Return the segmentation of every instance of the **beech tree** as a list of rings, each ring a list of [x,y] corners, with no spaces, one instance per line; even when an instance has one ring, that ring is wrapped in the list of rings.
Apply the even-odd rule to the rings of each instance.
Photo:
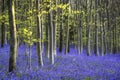
[[[2,21],[1,30],[1,47],[4,47],[5,41],[5,28],[6,30],[5,26],[5,22],[3,21]],[[3,0],[1,0],[2,4],[2,9],[1,10],[3,11],[1,12],[4,17],[5,15],[5,1]]]
[[[98,7],[97,9],[98,5],[98,0],[95,0],[95,13],[96,11],[95,18],[95,55],[98,56],[98,13],[97,11]]]
[[[50,11],[50,16],[49,14],[50,20],[50,27],[49,25],[50,29],[49,27],[50,31],[50,60],[51,64],[54,64],[54,59],[53,46],[54,46],[53,43],[53,32],[54,34],[53,29],[53,25],[54,27],[53,22],[53,13],[51,9]],[[52,6],[52,2],[50,0],[50,9]],[[54,39],[55,39],[55,38],[54,37]]]
[[[36,36],[37,34],[37,45],[36,43],[37,47],[38,60],[39,66],[43,66],[42,53],[42,47],[41,49],[42,44],[41,39],[42,41],[41,36],[41,18],[39,10],[40,10],[39,5],[40,4],[38,0],[36,0],[36,4],[37,16],[37,25],[36,29],[37,33]],[[41,1],[40,1],[41,3],[43,2]]]
[[[16,68],[16,64],[17,50],[17,40],[16,29],[15,16],[14,4],[14,0],[8,0],[8,8],[9,18],[10,32],[10,51],[9,64],[9,72],[11,72],[15,70]]]

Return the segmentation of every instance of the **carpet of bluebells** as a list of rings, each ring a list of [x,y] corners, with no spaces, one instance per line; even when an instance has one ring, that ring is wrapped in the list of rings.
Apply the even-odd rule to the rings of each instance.
[[[36,53],[36,49],[34,45],[32,48],[31,53],[32,58],[31,56],[31,69],[28,68],[28,57],[26,54],[26,48],[24,45],[20,46],[18,50],[17,65],[17,70],[13,73],[8,73],[9,57],[9,46],[7,45],[6,44],[4,48],[0,48],[0,80],[120,80],[120,54],[111,54],[103,56],[99,56],[97,57],[93,55],[91,56],[87,56],[84,54],[85,52],[84,50],[83,53],[79,55],[78,54],[76,49],[75,48],[71,48],[70,51],[71,51],[69,54],[65,55],[63,53],[59,53],[57,49],[57,56],[55,56],[55,64],[53,65],[50,64],[49,60],[45,57],[43,58],[44,64],[44,66],[40,68],[38,68],[37,57]]]

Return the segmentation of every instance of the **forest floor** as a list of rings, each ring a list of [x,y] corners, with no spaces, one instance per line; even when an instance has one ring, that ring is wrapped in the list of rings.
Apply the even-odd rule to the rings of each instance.
[[[47,58],[43,58],[44,64],[44,66],[40,68],[38,68],[37,57],[36,52],[36,48],[34,47],[32,47],[31,53],[31,69],[28,68],[29,60],[28,62],[28,57],[26,54],[26,47],[24,46],[20,46],[18,50],[17,65],[17,71],[14,73],[8,73],[9,57],[9,47],[7,44],[4,48],[0,48],[0,80],[120,80],[120,54],[113,55],[111,54],[103,56],[99,56],[97,57],[93,55],[88,57],[89,56],[84,55],[84,51],[83,54],[78,55],[76,50],[72,48],[70,53],[66,55],[63,55],[63,53],[58,53],[56,57],[55,58],[55,64],[50,66],[49,61]]]

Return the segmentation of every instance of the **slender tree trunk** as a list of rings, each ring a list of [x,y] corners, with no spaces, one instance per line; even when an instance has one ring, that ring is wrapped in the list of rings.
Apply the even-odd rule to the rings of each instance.
[[[80,53],[84,52],[83,51],[83,42],[82,38],[83,40],[82,33],[82,25],[80,23],[81,28],[80,26]]]
[[[95,0],[95,9],[96,13],[95,18],[95,55],[98,56],[98,24],[97,26],[98,18],[98,14],[97,10],[98,6],[98,0]]]
[[[80,27],[82,26],[78,25],[78,31],[77,29],[78,35],[77,33],[78,39],[77,41],[78,45],[78,54],[82,53],[81,52],[80,45],[80,40],[81,42],[80,38],[80,34],[81,36],[80,31]]]
[[[102,0],[102,2],[104,10],[102,12],[102,16],[101,14],[102,18],[102,22],[103,32],[103,42],[104,46],[103,44],[104,48],[103,52],[104,50],[104,54],[103,55],[107,53],[107,35],[106,37],[107,32],[106,34],[107,31],[105,23],[105,14],[106,16],[105,7],[105,2],[106,1]]]
[[[62,52],[63,46],[63,29],[64,25],[63,20],[63,15],[60,17],[62,18],[58,17],[61,19],[60,24],[60,35],[59,40],[60,38],[59,47],[59,52]],[[60,13],[61,14],[63,14],[63,12],[61,8]],[[60,0],[60,3],[63,4],[63,0]]]
[[[104,42],[103,44],[104,40],[103,35],[103,30],[102,17],[102,12],[100,12],[100,26],[101,24],[100,29],[101,35],[100,33],[101,37],[100,39],[101,49],[101,54],[103,57],[104,53]],[[101,4],[100,3],[100,5],[101,5]]]
[[[50,17],[48,13],[46,16],[47,20],[45,26],[46,24],[46,54],[47,58],[50,58],[50,50],[49,52],[50,48],[50,34],[49,36],[50,32],[49,30],[50,26],[50,21],[49,23]],[[49,11],[49,8],[46,7],[46,11]],[[48,5],[49,5],[49,4],[48,3]]]
[[[109,47],[108,48],[109,53],[112,53],[112,27],[110,23],[110,18],[109,7],[106,8],[107,16],[107,22],[108,26],[107,24],[108,28],[108,31],[109,35],[108,33],[109,37],[108,35],[109,41],[108,46],[111,46]],[[108,4],[108,3],[107,2],[107,4]]]
[[[57,26],[57,19],[58,11],[54,12],[56,11],[52,12],[56,15],[53,16],[53,19],[55,19],[55,21],[53,21],[53,52],[55,56],[56,54],[56,32],[57,28],[56,30]],[[57,7],[58,1],[57,0],[56,0],[55,4]]]
[[[113,51],[112,39],[112,27],[110,27],[110,53],[114,52]]]
[[[113,25],[113,52],[115,55],[115,29]]]
[[[49,32],[49,26],[50,28],[49,22],[47,22],[46,27],[46,55],[49,59],[50,55],[49,52],[50,48],[49,50],[50,46],[50,42],[49,44],[50,39],[49,34],[50,30]],[[49,15],[48,16],[49,18]],[[48,18],[48,20],[49,20],[49,19]]]
[[[59,48],[59,52],[62,52],[63,44],[63,24],[64,23],[60,22],[61,26],[60,24],[60,37]]]
[[[54,21],[53,25],[54,23],[53,30],[53,52],[55,56],[56,54],[56,25]]]
[[[91,13],[88,15],[87,22],[87,55],[89,56],[91,53],[91,48],[90,44],[91,40],[91,26],[89,22],[92,22],[91,17],[92,17],[91,14],[92,2],[93,1],[88,0],[86,3],[88,4],[89,1],[89,5],[87,5],[87,11]]]
[[[32,62],[31,57],[31,44],[27,47],[29,47],[29,61],[28,59],[29,63],[29,68],[31,71],[31,60]],[[32,5],[32,0],[29,0],[29,10],[32,11],[32,7],[33,3]],[[30,30],[31,32],[32,30],[32,17],[29,22]],[[30,41],[32,44],[32,37],[30,37]],[[32,16],[31,12],[30,15],[31,16]]]
[[[101,26],[101,54],[103,57],[104,53],[104,44],[103,41],[104,43],[103,39],[104,41],[103,36],[103,26]]]
[[[18,33],[17,40],[17,45],[19,48],[20,44],[20,34]],[[19,4],[17,0],[15,0],[15,6],[16,8],[15,10],[16,12],[19,6]],[[19,28],[19,24],[16,23],[16,26],[17,32]],[[16,21],[20,20],[19,19],[19,16],[15,15],[16,17]]]
[[[16,62],[17,48],[17,39],[16,30],[15,17],[14,3],[14,0],[8,0],[8,9],[9,13],[8,11],[9,17],[10,31],[10,51],[9,64],[9,72],[11,72],[15,70],[16,68]]]
[[[89,56],[91,52],[90,47],[90,32],[91,34],[90,30],[90,26],[88,26],[88,30],[87,35],[88,35],[87,39],[88,37],[87,42],[87,55]]]
[[[109,5],[107,9],[106,7],[107,13],[107,19],[109,30],[109,44],[110,48],[109,49],[109,53],[112,54],[113,52],[113,46],[112,41],[113,43],[112,34],[112,30],[111,21],[112,21],[110,17],[110,12],[111,14],[110,10]]]
[[[119,38],[120,40],[119,35],[119,31],[117,31],[117,26],[118,20],[116,23],[116,37],[117,39],[116,43],[117,49],[117,53],[119,53]]]
[[[43,19],[44,19],[44,15],[41,15],[41,25],[40,23],[41,27],[41,51],[45,50],[44,49],[44,45],[43,38],[44,33],[43,35],[44,28]]]
[[[68,52],[68,50],[69,46],[68,48],[69,44],[69,17],[68,19],[68,23],[67,30],[66,38],[66,42],[65,46],[66,44],[65,50],[65,54],[69,53]]]
[[[103,25],[103,32],[104,44],[104,54],[108,53],[107,52],[107,46],[106,33],[106,29],[104,21],[104,17],[102,21]]]
[[[41,48],[42,44],[41,39],[41,22],[39,14],[39,4],[40,4],[38,0],[36,0],[36,4],[37,16],[37,28],[36,26],[37,32],[37,40],[38,40],[36,45],[37,47],[38,61],[39,66],[43,66],[42,53],[42,49]]]
[[[6,23],[2,22],[1,29],[1,47],[4,47],[5,41],[5,30],[6,26],[5,28],[5,24]],[[5,7],[4,2],[6,1],[2,0],[2,14],[4,14]]]
[[[82,37],[83,39],[82,35],[83,37],[82,30],[82,22],[81,17],[82,19],[81,15],[79,15],[79,19],[77,20],[79,20],[78,31],[78,52],[81,53],[82,53],[83,49],[83,42]],[[78,1],[78,9],[79,11],[83,9],[81,7],[80,4],[81,6],[81,1]]]
[[[98,14],[100,14],[100,30],[101,34],[100,35],[101,37],[100,38],[101,50],[101,52],[100,50],[102,57],[104,54],[104,41],[103,34],[103,30],[102,17],[103,11],[102,11]],[[100,6],[102,9],[102,0],[100,0]]]
[[[29,69],[31,70],[31,46],[28,46],[29,50],[29,61],[28,59],[29,63],[28,61],[29,65]]]
[[[114,38],[113,37],[114,42],[113,49],[113,53],[116,54],[117,52],[117,38],[116,31],[117,33],[116,26],[116,15],[114,16],[115,20],[114,19],[115,23],[114,21],[115,26],[114,24],[113,36]]]
[[[53,46],[53,14],[51,10],[50,12],[50,60],[51,64],[54,64],[54,59]],[[50,6],[51,8],[52,4],[50,1]]]
[[[70,3],[69,7],[69,11],[68,20],[67,30],[66,39],[66,44],[64,45],[66,45],[65,49],[65,53],[66,55],[69,51],[68,52],[69,44],[69,31],[70,23],[69,25],[70,21],[70,19],[69,21],[71,14],[71,5],[70,7],[71,3],[71,0],[69,0],[69,5]]]

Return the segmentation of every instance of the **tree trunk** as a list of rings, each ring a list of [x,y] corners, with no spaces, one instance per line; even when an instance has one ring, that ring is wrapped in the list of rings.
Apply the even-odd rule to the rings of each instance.
[[[103,57],[104,53],[104,42],[103,44],[104,40],[103,35],[103,30],[102,17],[102,12],[100,12],[100,26],[101,24],[100,29],[101,35],[100,33],[101,37],[100,39],[101,49],[101,54]]]
[[[98,0],[95,0],[95,9],[96,13],[95,18],[95,55],[98,56],[98,24],[97,26],[98,18],[98,11],[97,13],[98,5]]]
[[[9,17],[10,31],[10,51],[9,64],[9,72],[11,72],[15,70],[16,68],[16,62],[17,48],[17,39],[16,30],[15,17],[14,3],[14,0],[8,0],[8,9],[9,13],[8,11]]]
[[[60,22],[61,26],[60,24],[60,37],[59,48],[59,52],[62,52],[63,44],[63,24],[64,23]]]
[[[50,60],[51,64],[54,64],[54,59],[53,46],[53,14],[51,9],[50,14]],[[51,8],[52,4],[50,1],[50,6]]]
[[[80,53],[84,52],[83,51],[83,42],[82,38],[83,40],[82,33],[82,25],[80,23],[81,28],[80,26]]]
[[[87,35],[88,35],[87,39],[88,37],[87,42],[87,55],[89,56],[91,52],[90,47],[90,26],[88,26],[88,30]]]
[[[56,54],[56,32],[57,28],[56,30],[57,26],[57,19],[58,11],[54,12],[56,11],[53,11],[54,14],[53,19],[56,21],[53,21],[53,52],[55,56]],[[58,3],[57,0],[56,0],[55,4],[57,7]]]
[[[63,19],[63,15],[60,17],[59,18],[61,19],[60,24],[60,33],[59,40],[60,38],[59,42],[60,40],[59,45],[59,52],[62,52],[63,46],[63,25],[64,27]],[[63,13],[62,9],[59,11],[61,15]],[[63,4],[63,0],[61,0],[60,3]]]
[[[50,48],[49,50],[50,46],[50,41],[49,43],[50,40],[49,33],[50,35],[49,31],[50,33],[49,29],[50,25],[49,26],[49,22],[47,22],[46,27],[46,55],[49,59],[50,55],[49,52]],[[48,16],[49,18],[49,13]],[[48,18],[48,20],[49,20],[49,19]]]
[[[104,18],[103,18],[102,22],[103,26],[102,24],[103,28],[103,32],[104,44],[104,54],[108,53],[107,52],[107,46],[106,33],[106,29],[104,21]]]
[[[68,48],[69,44],[69,22],[68,20],[67,32],[66,37],[66,41],[65,54],[69,53],[68,52],[68,50],[69,46]],[[68,19],[69,19],[69,18],[68,17]]]
[[[69,46],[68,48],[69,44],[69,30],[70,24],[69,26],[70,21],[69,21],[71,14],[71,6],[69,6],[69,10],[68,21],[67,30],[66,37],[66,41],[65,46],[66,44],[65,49],[65,54],[69,53],[68,52],[68,50]],[[69,4],[71,4],[71,1],[69,0]]]
[[[78,50],[79,54],[82,53],[83,49],[83,44],[82,37],[83,39],[82,35],[83,37],[82,30],[82,22],[81,18],[82,18],[80,14],[78,18],[79,18],[78,21],[79,19],[78,32]],[[78,10],[81,11],[82,9],[80,5],[81,5],[81,1],[78,1]]]
[[[36,43],[37,48],[38,60],[38,62],[39,66],[43,66],[42,53],[42,49],[41,48],[42,44],[41,39],[41,22],[39,14],[39,2],[40,1],[36,0],[36,4],[37,16],[37,28],[36,26],[37,34],[37,45]]]
[[[90,44],[91,40],[91,27],[90,22],[92,22],[92,18],[90,17],[92,17],[91,12],[92,4],[92,0],[91,2],[90,0],[86,2],[87,6],[87,11],[90,12],[87,17],[87,21],[86,19],[87,23],[87,55],[89,56],[91,53],[91,48]],[[88,2],[89,2],[89,3],[88,4]]]
[[[5,41],[5,24],[6,23],[2,22],[1,29],[1,47],[4,47]],[[5,6],[4,3],[6,1],[2,0],[2,14],[4,15]]]

